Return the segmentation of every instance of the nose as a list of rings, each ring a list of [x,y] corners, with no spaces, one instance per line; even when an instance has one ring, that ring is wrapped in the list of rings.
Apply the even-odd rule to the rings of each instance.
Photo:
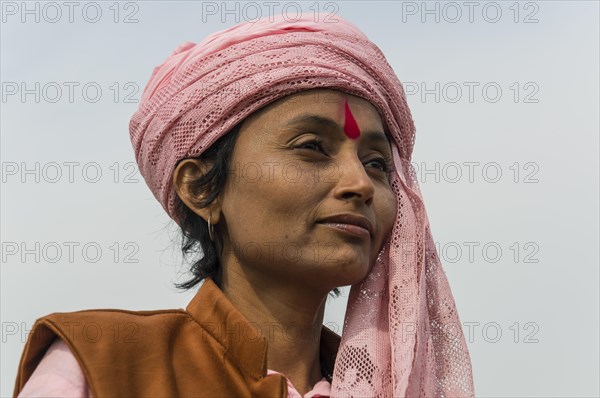
[[[356,155],[352,155],[339,160],[338,164],[337,183],[334,189],[334,195],[337,199],[344,200],[350,200],[361,201],[369,206],[372,204],[375,188],[372,179],[367,173],[360,159]]]

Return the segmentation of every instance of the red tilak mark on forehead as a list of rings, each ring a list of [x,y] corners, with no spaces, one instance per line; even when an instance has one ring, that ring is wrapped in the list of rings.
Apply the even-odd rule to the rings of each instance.
[[[356,121],[349,107],[347,99],[345,102],[345,118],[344,131],[347,136],[352,139],[357,139],[360,135],[360,131]]]

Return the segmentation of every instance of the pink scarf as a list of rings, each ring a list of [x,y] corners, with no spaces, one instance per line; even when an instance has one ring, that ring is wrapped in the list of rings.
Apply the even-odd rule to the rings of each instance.
[[[364,98],[375,106],[394,141],[392,147],[395,171],[389,179],[398,199],[397,217],[391,234],[372,269],[364,280],[351,288],[341,342],[335,365],[331,392],[333,397],[474,397],[474,392],[470,359],[452,294],[434,244],[423,200],[410,162],[415,138],[415,129],[402,85],[380,50],[355,26],[339,17],[337,23],[314,22],[314,17],[291,22],[282,18],[270,17],[251,23],[243,23],[211,35],[199,44],[187,42],[179,46],[162,64],[155,68],[143,94],[139,108],[130,121],[130,134],[139,168],[151,191],[172,218],[176,194],[171,184],[171,176],[178,160],[199,155],[245,117],[267,104],[292,93],[318,87],[335,89]]]

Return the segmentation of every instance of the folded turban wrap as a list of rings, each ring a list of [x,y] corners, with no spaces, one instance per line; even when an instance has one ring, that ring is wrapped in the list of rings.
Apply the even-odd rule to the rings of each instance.
[[[332,381],[332,397],[473,397],[474,393],[470,358],[452,294],[433,241],[421,193],[410,162],[415,138],[415,129],[402,85],[379,48],[351,23],[339,17],[335,23],[323,21],[322,16],[288,21],[281,17],[268,17],[214,33],[198,44],[187,42],[180,45],[163,63],[155,68],[144,91],[139,108],[130,121],[130,134],[140,171],[153,194],[173,219],[176,194],[171,182],[173,171],[179,160],[198,156],[239,122],[262,107],[289,94],[315,88],[331,88],[366,99],[376,107],[392,140],[394,171],[390,176],[390,184],[397,196],[397,216],[391,233],[367,277],[350,289],[343,330]]]

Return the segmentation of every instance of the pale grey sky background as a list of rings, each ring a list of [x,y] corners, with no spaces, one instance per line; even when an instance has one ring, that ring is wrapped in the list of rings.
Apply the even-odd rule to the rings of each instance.
[[[306,13],[331,12],[355,23],[381,48],[405,87],[418,132],[414,156],[433,232],[469,342],[477,397],[599,397],[599,162],[599,3],[595,1],[473,2],[433,2],[349,1],[345,2],[274,2],[274,11],[294,19],[296,4]],[[173,286],[182,270],[175,229],[137,171],[127,126],[152,70],[183,41],[198,42],[211,33],[269,12],[269,2],[227,3],[229,14],[220,2],[76,2],[71,10],[61,2],[6,2],[2,3],[1,50],[2,101],[1,106],[2,222],[0,395],[11,396],[18,362],[28,331],[37,318],[52,312],[115,307],[135,310],[185,307],[195,292],[179,293]],[[325,323],[342,326],[347,295],[328,303]]]

